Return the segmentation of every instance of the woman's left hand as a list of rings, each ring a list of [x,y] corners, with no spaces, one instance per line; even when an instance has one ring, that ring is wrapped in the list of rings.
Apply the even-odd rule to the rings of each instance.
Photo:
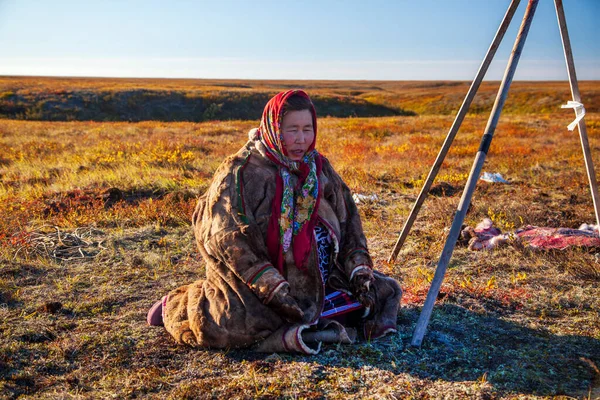
[[[353,275],[350,283],[352,292],[359,302],[366,307],[373,307],[375,303],[374,279],[373,271],[369,268],[362,268]]]
[[[278,312],[280,316],[289,322],[294,323],[302,321],[304,314],[297,301],[289,292],[290,292],[289,284],[286,283],[275,295],[268,305]]]

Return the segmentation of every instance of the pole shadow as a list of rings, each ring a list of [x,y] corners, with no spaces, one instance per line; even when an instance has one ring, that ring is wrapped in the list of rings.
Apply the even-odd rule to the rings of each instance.
[[[441,380],[449,382],[479,381],[491,384],[494,389],[505,394],[519,394],[545,396],[566,394],[577,395],[588,392],[596,375],[594,367],[600,364],[600,340],[588,336],[568,335],[556,335],[544,329],[535,329],[488,314],[479,314],[453,304],[436,305],[423,345],[419,348],[411,347],[410,342],[419,313],[418,308],[403,308],[398,320],[398,333],[373,342],[363,342],[352,345],[324,345],[320,354],[315,356],[282,355],[281,360],[315,362],[321,366],[312,371],[314,378],[322,379],[323,371],[328,367],[337,367],[359,369],[369,366],[397,374],[408,374],[432,381]],[[244,360],[262,362],[271,355],[253,353],[247,350],[234,350],[227,355],[238,361]]]

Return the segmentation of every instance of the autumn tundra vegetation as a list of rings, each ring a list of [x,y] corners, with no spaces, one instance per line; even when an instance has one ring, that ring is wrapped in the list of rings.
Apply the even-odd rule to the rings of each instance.
[[[454,252],[422,347],[411,347],[409,342],[498,88],[498,82],[484,82],[395,264],[385,262],[469,86],[469,82],[287,81],[103,79],[0,77],[0,396],[7,398],[463,398],[595,398],[600,388],[600,248],[537,252],[517,243],[490,251],[473,252],[459,245]],[[401,281],[404,292],[396,335],[352,345],[324,345],[319,355],[262,354],[244,350],[199,350],[176,345],[163,329],[146,326],[146,309],[166,292],[203,276],[204,265],[194,243],[189,221],[198,196],[205,191],[220,161],[246,143],[248,130],[257,126],[265,101],[279,90],[300,86],[312,94],[320,117],[317,149],[326,155],[353,192],[370,197],[358,205],[371,252],[378,269]],[[504,232],[528,225],[577,228],[581,223],[596,223],[578,135],[566,129],[574,113],[559,107],[571,98],[567,82],[514,82],[483,171],[499,172],[509,183],[479,182],[465,222],[472,227],[487,216]],[[580,81],[592,154],[598,170],[600,163],[600,82]]]

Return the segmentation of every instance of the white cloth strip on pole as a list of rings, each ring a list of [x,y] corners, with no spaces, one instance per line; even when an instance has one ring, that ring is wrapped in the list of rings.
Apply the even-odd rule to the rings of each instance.
[[[562,0],[555,0],[555,7],[564,53],[573,101],[582,104],[575,68],[574,60],[566,22]],[[600,197],[598,193],[598,187],[590,149],[586,126],[584,117],[577,120],[577,125],[584,158],[585,165],[592,197],[597,224],[600,224]]]
[[[411,346],[420,346],[424,338],[434,305],[440,290],[445,273],[463,224],[477,181],[482,170],[486,155],[491,143],[493,136],[496,127],[521,55],[538,2],[538,0],[530,0],[520,27],[496,98],[487,125],[460,201],[451,227],[443,249],[428,293],[412,337]]]
[[[509,6],[493,40],[475,77],[451,127],[434,163],[425,181],[424,185],[407,218],[400,234],[388,260],[391,263],[395,261],[398,254],[433,183],[456,135],[488,69],[518,7],[520,0],[513,0]]]
[[[569,131],[573,131],[578,124],[584,117],[586,113],[584,105],[581,102],[568,100],[567,104],[561,105],[561,108],[572,108],[575,110],[576,116],[575,120],[568,125],[568,129]]]

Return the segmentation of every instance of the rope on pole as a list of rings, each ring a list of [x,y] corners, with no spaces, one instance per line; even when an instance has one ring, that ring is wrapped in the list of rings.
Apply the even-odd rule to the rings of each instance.
[[[573,102],[580,104],[582,109],[584,109],[581,100],[570,41],[568,33],[562,0],[555,0],[555,6],[563,47],[567,69]],[[583,152],[585,165],[590,186],[596,219],[596,223],[600,225],[600,201],[597,184],[587,133],[586,125],[584,119],[585,111],[581,114],[575,106],[576,124],[578,128]]]

